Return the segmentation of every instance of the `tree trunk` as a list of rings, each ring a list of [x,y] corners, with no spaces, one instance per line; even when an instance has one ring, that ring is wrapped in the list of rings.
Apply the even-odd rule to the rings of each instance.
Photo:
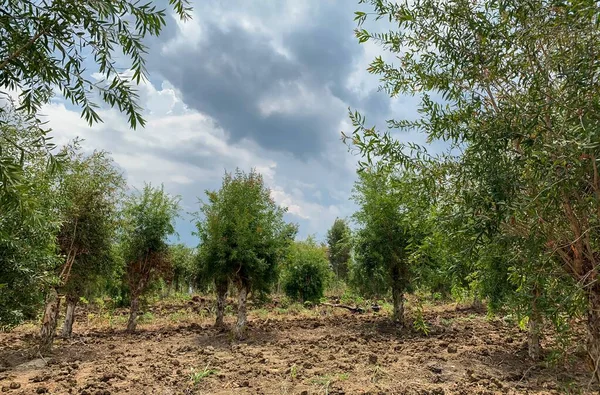
[[[393,321],[404,327],[404,302],[403,293],[400,286],[395,283],[392,288],[393,304]]]
[[[137,296],[132,296],[130,308],[130,314],[127,327],[127,331],[131,333],[135,331],[137,323],[137,316],[139,309],[139,296],[135,295]]]
[[[239,287],[238,304],[238,312],[237,321],[234,330],[234,335],[236,339],[240,340],[244,339],[245,331],[246,330],[247,316],[246,304],[247,300],[247,292],[248,294],[247,286],[242,285]]]
[[[227,279],[223,281],[216,281],[215,284],[217,300],[216,303],[216,318],[215,327],[220,328],[224,328],[224,313],[226,302],[226,297],[228,288],[228,284]]]
[[[587,325],[588,329],[587,348],[588,355],[591,361],[595,379],[600,383],[600,285],[594,285],[588,291],[588,320]]]
[[[528,327],[528,351],[529,357],[533,360],[539,360],[541,356],[540,334],[541,330],[542,322],[542,318],[537,305],[537,301],[539,296],[539,291],[536,285],[534,292],[534,297],[531,303],[531,312],[529,316]]]
[[[51,288],[46,298],[46,304],[40,332],[40,353],[47,353],[51,351],[52,346],[56,331],[60,305],[60,298],[56,289],[55,288]]]
[[[72,331],[74,320],[74,314],[77,302],[77,297],[68,295],[66,299],[67,306],[66,307],[66,313],[61,335],[64,337],[72,337]]]

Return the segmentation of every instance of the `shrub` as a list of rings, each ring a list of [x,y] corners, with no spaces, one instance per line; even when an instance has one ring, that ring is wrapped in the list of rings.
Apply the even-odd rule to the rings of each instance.
[[[317,303],[323,296],[326,287],[332,277],[332,273],[329,267],[328,262],[327,255],[324,247],[317,245],[313,239],[309,237],[308,241],[296,242],[291,249],[283,270],[283,289],[287,296],[294,300],[304,302],[308,301]]]

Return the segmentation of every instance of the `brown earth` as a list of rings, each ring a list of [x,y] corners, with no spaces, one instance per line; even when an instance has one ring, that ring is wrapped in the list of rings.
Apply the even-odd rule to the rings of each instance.
[[[79,310],[73,339],[57,339],[53,354],[48,356],[32,355],[36,331],[33,325],[21,327],[10,333],[0,334],[0,386],[2,393],[15,394],[47,393],[56,394],[420,394],[520,394],[597,393],[597,388],[587,386],[590,377],[581,358],[556,367],[528,361],[526,354],[525,333],[501,320],[491,320],[472,310],[458,310],[453,306],[437,306],[424,310],[431,331],[428,336],[406,329],[401,330],[391,324],[385,312],[358,314],[329,307],[291,310],[251,311],[248,339],[242,342],[233,341],[229,333],[216,331],[211,325],[212,319],[206,312],[207,299],[193,302],[155,308],[149,322],[141,324],[139,332],[133,335],[123,333],[123,311],[115,317]]]

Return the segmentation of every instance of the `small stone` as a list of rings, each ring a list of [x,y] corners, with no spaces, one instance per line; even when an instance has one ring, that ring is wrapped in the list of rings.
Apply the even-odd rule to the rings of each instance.
[[[9,384],[9,388],[12,389],[19,389],[21,386],[21,384],[16,382],[12,382]]]
[[[378,359],[377,355],[373,354],[370,354],[368,358],[368,362],[371,364],[376,364]]]
[[[450,353],[457,353],[457,347],[453,345],[449,345],[447,348],[447,352]]]
[[[250,385],[249,381],[245,380],[247,381],[243,381],[241,384],[242,387],[250,387]]]
[[[6,386],[2,386],[1,391],[2,392],[8,392],[10,389]]]
[[[436,374],[440,374],[442,373],[442,369],[439,367],[435,365],[429,365],[427,369]]]
[[[47,388],[45,387],[39,387],[36,389],[36,393],[39,394],[44,394],[49,392]]]

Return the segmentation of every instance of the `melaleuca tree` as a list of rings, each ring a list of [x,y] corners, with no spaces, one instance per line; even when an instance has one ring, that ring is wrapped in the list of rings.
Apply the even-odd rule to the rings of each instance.
[[[196,272],[195,264],[196,260],[195,254],[195,250],[183,244],[176,244],[169,246],[170,256],[172,264],[172,272],[173,270],[171,281],[172,288],[177,292],[188,292],[190,288],[194,285],[194,280]]]
[[[140,298],[148,291],[155,281],[171,271],[171,258],[167,241],[169,236],[175,234],[174,222],[179,213],[179,198],[171,196],[162,188],[156,188],[146,184],[141,191],[134,192],[125,200],[123,210],[123,223],[120,246],[126,267],[125,272],[125,278],[129,292],[130,306],[130,314],[127,327],[128,332],[135,331],[140,303]]]
[[[420,97],[420,118],[391,121],[390,127],[422,131],[429,139],[443,139],[460,151],[456,180],[468,180],[511,193],[493,195],[494,188],[473,188],[487,192],[488,208],[474,213],[482,217],[499,216],[502,234],[526,240],[531,233],[543,243],[545,258],[536,262],[554,262],[580,286],[587,299],[588,352],[597,376],[600,357],[600,287],[597,280],[599,263],[597,254],[600,188],[597,166],[598,150],[598,69],[595,65],[600,50],[596,44],[600,35],[596,17],[600,11],[600,5],[592,1],[571,2],[532,0],[517,2],[458,1],[448,2],[421,0],[401,3],[371,0],[377,18],[387,18],[398,27],[386,33],[371,33],[362,27],[356,31],[360,42],[372,40],[380,43],[400,61],[392,65],[379,57],[371,64],[370,71],[381,76],[383,88],[392,95],[408,94]],[[352,140],[365,155],[410,166],[413,161],[404,144],[390,136],[365,127],[363,118],[355,113],[352,120],[357,128]],[[528,276],[555,270],[542,265],[533,265]],[[504,175],[507,167],[514,178],[507,180],[502,176],[491,182],[495,174]],[[357,13],[359,24],[363,23],[369,15]]]
[[[98,111],[98,99],[126,114],[131,127],[145,124],[134,86],[147,77],[145,66],[145,56],[147,49],[144,38],[159,35],[166,22],[166,11],[158,8],[150,2],[133,2],[128,0],[75,2],[71,1],[51,1],[9,0],[0,4],[0,31],[3,38],[0,44],[0,102],[12,91],[18,93],[19,99],[15,108],[7,102],[0,103],[0,113],[14,109],[28,115],[36,116],[41,106],[49,101],[57,90],[64,98],[82,109],[82,116],[91,124],[101,121]],[[19,178],[19,163],[10,163],[0,160],[0,176],[12,182],[0,184],[0,188],[10,188]],[[169,0],[170,6],[181,21],[190,17],[190,8],[187,0]],[[25,140],[13,139],[23,151],[31,149]],[[129,68],[131,73],[122,73]]]
[[[27,319],[34,319],[42,303],[45,287],[53,281],[52,269],[59,263],[55,240],[60,223],[55,211],[57,199],[52,189],[47,160],[47,147],[43,142],[44,133],[31,119],[18,113],[0,113],[5,122],[0,122],[0,182],[0,196],[2,211],[0,218],[0,329],[9,329]],[[27,150],[20,149],[24,145],[29,146]],[[7,173],[1,169],[13,169]]]
[[[101,276],[111,273],[114,260],[110,253],[116,236],[117,216],[117,204],[125,184],[122,175],[106,152],[95,152],[90,155],[83,154],[75,142],[64,149],[65,158],[61,170],[56,176],[52,184],[57,201],[56,212],[61,224],[55,238],[62,262],[55,269],[56,278],[53,286],[49,286],[41,331],[41,349],[47,351],[51,348],[57,323],[61,294],[67,294],[67,314],[64,332],[67,336],[71,334],[75,305],[80,296]]]
[[[317,244],[313,238],[309,237],[306,241],[297,241],[291,245],[282,268],[282,279],[283,289],[287,296],[294,300],[302,302],[317,302],[323,297],[325,289],[333,274],[330,268],[325,247]]]
[[[238,338],[243,338],[247,323],[246,302],[249,292],[268,292],[278,276],[278,267],[297,231],[296,226],[286,223],[283,218],[286,209],[278,206],[270,196],[270,191],[264,184],[262,176],[253,170],[249,174],[236,169],[235,173],[226,173],[219,191],[207,191],[208,201],[202,204],[200,210],[202,218],[197,224],[200,241],[200,255],[204,273],[209,273],[215,282],[217,294],[217,325],[222,325],[224,299],[228,283],[232,283],[238,291],[238,315],[233,334]]]
[[[344,219],[336,218],[332,226],[327,233],[328,254],[330,264],[337,278],[345,280],[348,275],[348,267],[351,257],[351,252],[352,244],[350,228]]]
[[[364,171],[359,174],[359,181],[355,184],[353,199],[360,209],[353,215],[358,227],[355,233],[355,264],[353,276],[354,281],[359,280],[359,289],[373,293],[384,294],[391,290],[393,302],[393,320],[402,325],[404,324],[404,293],[410,290],[411,280],[410,258],[411,252],[411,234],[407,216],[402,201],[402,194],[394,187],[395,181],[389,172],[383,171]]]

